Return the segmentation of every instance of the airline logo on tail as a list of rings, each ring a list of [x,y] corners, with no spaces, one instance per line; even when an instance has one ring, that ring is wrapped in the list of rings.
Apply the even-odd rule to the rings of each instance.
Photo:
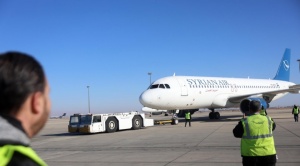
[[[284,68],[287,72],[288,71],[290,67],[289,64],[290,63],[286,60],[283,61]]]

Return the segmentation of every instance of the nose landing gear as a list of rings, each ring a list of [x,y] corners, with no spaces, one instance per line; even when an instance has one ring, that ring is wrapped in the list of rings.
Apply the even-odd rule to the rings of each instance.
[[[212,112],[209,113],[209,119],[220,119],[220,113],[219,112],[215,112],[214,109],[210,109]]]

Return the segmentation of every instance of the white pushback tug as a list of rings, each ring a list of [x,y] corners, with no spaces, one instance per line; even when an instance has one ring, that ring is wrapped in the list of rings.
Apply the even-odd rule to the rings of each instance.
[[[70,119],[68,127],[68,131],[71,133],[77,132],[82,133],[93,133],[106,132],[111,133],[120,130],[132,129],[136,130],[139,129],[143,127],[153,126],[154,124],[154,120],[152,119],[146,119],[144,113],[134,112],[125,112],[127,113],[123,113],[101,114],[75,114],[71,116],[70,115]]]

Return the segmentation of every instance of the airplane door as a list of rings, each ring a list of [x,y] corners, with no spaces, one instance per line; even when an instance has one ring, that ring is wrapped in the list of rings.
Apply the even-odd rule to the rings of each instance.
[[[181,96],[188,96],[188,90],[187,83],[181,79],[177,79],[178,82],[180,86],[181,92]]]

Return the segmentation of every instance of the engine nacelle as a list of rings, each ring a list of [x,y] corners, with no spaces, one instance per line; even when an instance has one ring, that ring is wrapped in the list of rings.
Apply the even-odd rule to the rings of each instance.
[[[240,111],[243,113],[248,114],[249,110],[249,105],[250,101],[255,100],[260,101],[262,107],[263,105],[265,109],[269,108],[269,104],[262,98],[248,98],[243,100],[242,100],[240,104]]]

